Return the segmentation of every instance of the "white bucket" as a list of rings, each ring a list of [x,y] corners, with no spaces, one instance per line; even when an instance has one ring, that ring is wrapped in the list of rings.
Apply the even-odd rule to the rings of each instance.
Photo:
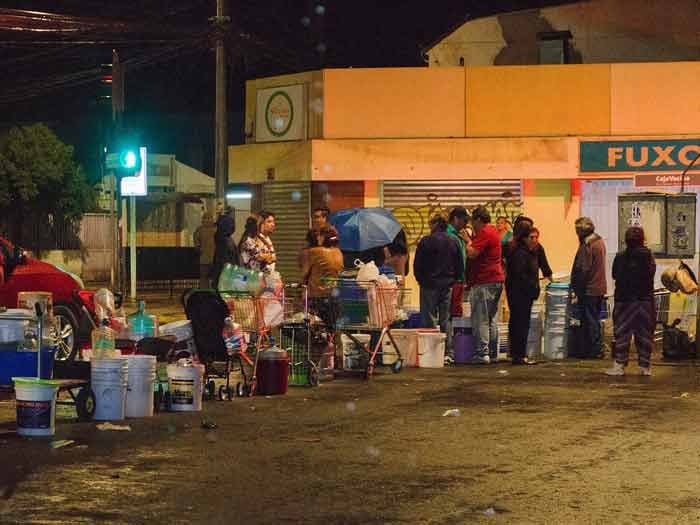
[[[419,330],[415,329],[392,329],[391,334],[395,341],[402,359],[404,367],[418,367],[418,336]],[[398,354],[388,335],[385,335],[382,344],[382,361],[383,365],[393,365],[398,359]]]
[[[204,365],[198,364],[194,364],[190,366],[182,366],[175,364],[167,366],[169,382],[169,390],[171,398],[171,411],[201,411],[205,369]]]
[[[195,345],[193,328],[190,320],[181,320],[169,323],[160,327],[159,332],[161,336],[172,336],[176,338],[176,351],[184,350],[188,351],[192,356],[196,355],[196,345]]]
[[[91,385],[95,396],[96,404],[93,419],[98,420],[121,420],[125,418],[128,380],[128,360],[124,357],[108,359],[91,359]]]
[[[33,378],[26,378],[12,378],[15,385],[17,422],[17,434],[23,436],[52,436],[55,432],[55,408],[58,383],[50,380],[40,380]]]
[[[440,368],[444,367],[445,346],[446,334],[439,332],[418,332],[418,365],[422,368]]]
[[[153,416],[154,406],[154,387],[156,375],[156,357],[148,355],[130,355],[128,358],[128,388],[126,400],[126,417],[149,417]]]
[[[565,323],[545,323],[544,348],[543,353],[543,357],[548,360],[559,360],[566,359],[568,354],[567,347],[567,336]]]
[[[357,370],[362,369],[363,365],[366,365],[368,358],[368,354],[363,350],[346,334],[341,334],[341,341],[343,357],[343,369],[348,370]],[[350,334],[363,345],[369,345],[371,341],[371,334],[354,333],[356,334]]]

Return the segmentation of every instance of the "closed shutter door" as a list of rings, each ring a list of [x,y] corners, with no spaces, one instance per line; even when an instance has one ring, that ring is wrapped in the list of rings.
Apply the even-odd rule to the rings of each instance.
[[[303,245],[309,226],[310,190],[310,183],[288,182],[273,182],[264,185],[262,195],[262,208],[275,214],[277,228],[272,237],[277,256],[277,269],[285,282],[299,282],[301,277],[297,262],[299,252]]]
[[[425,235],[429,233],[428,221],[436,213],[443,213],[447,215],[454,206],[462,206],[470,210],[481,205],[486,206],[495,222],[497,217],[505,215],[511,223],[522,212],[521,180],[434,181],[430,181],[384,181],[383,186],[383,206],[393,211],[398,221],[402,224],[407,235],[409,245],[413,246]]]

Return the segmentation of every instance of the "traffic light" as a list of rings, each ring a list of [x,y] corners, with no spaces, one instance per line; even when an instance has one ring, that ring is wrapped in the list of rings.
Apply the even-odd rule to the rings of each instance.
[[[99,86],[98,101],[108,102],[112,99],[113,69],[112,63],[102,63],[100,66]]]
[[[120,169],[131,172],[136,172],[140,170],[140,166],[141,162],[140,155],[138,149],[132,148],[127,147],[119,152],[118,160]]]

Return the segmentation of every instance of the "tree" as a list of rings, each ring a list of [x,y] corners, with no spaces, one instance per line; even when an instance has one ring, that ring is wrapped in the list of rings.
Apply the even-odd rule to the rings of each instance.
[[[12,127],[0,140],[0,213],[15,243],[23,244],[27,223],[31,222],[45,230],[54,230],[62,226],[65,221],[77,221],[94,206],[95,196],[93,188],[89,185],[82,169],[73,158],[73,147],[64,143],[44,124]],[[41,246],[32,246],[37,250]]]

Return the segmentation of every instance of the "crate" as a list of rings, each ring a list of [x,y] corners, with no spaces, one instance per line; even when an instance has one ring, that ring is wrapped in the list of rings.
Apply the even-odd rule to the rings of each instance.
[[[37,352],[0,351],[0,386],[12,386],[12,377],[36,377],[37,367]],[[42,348],[41,357],[41,377],[44,379],[51,379],[53,375],[54,356],[57,349],[53,348]]]

